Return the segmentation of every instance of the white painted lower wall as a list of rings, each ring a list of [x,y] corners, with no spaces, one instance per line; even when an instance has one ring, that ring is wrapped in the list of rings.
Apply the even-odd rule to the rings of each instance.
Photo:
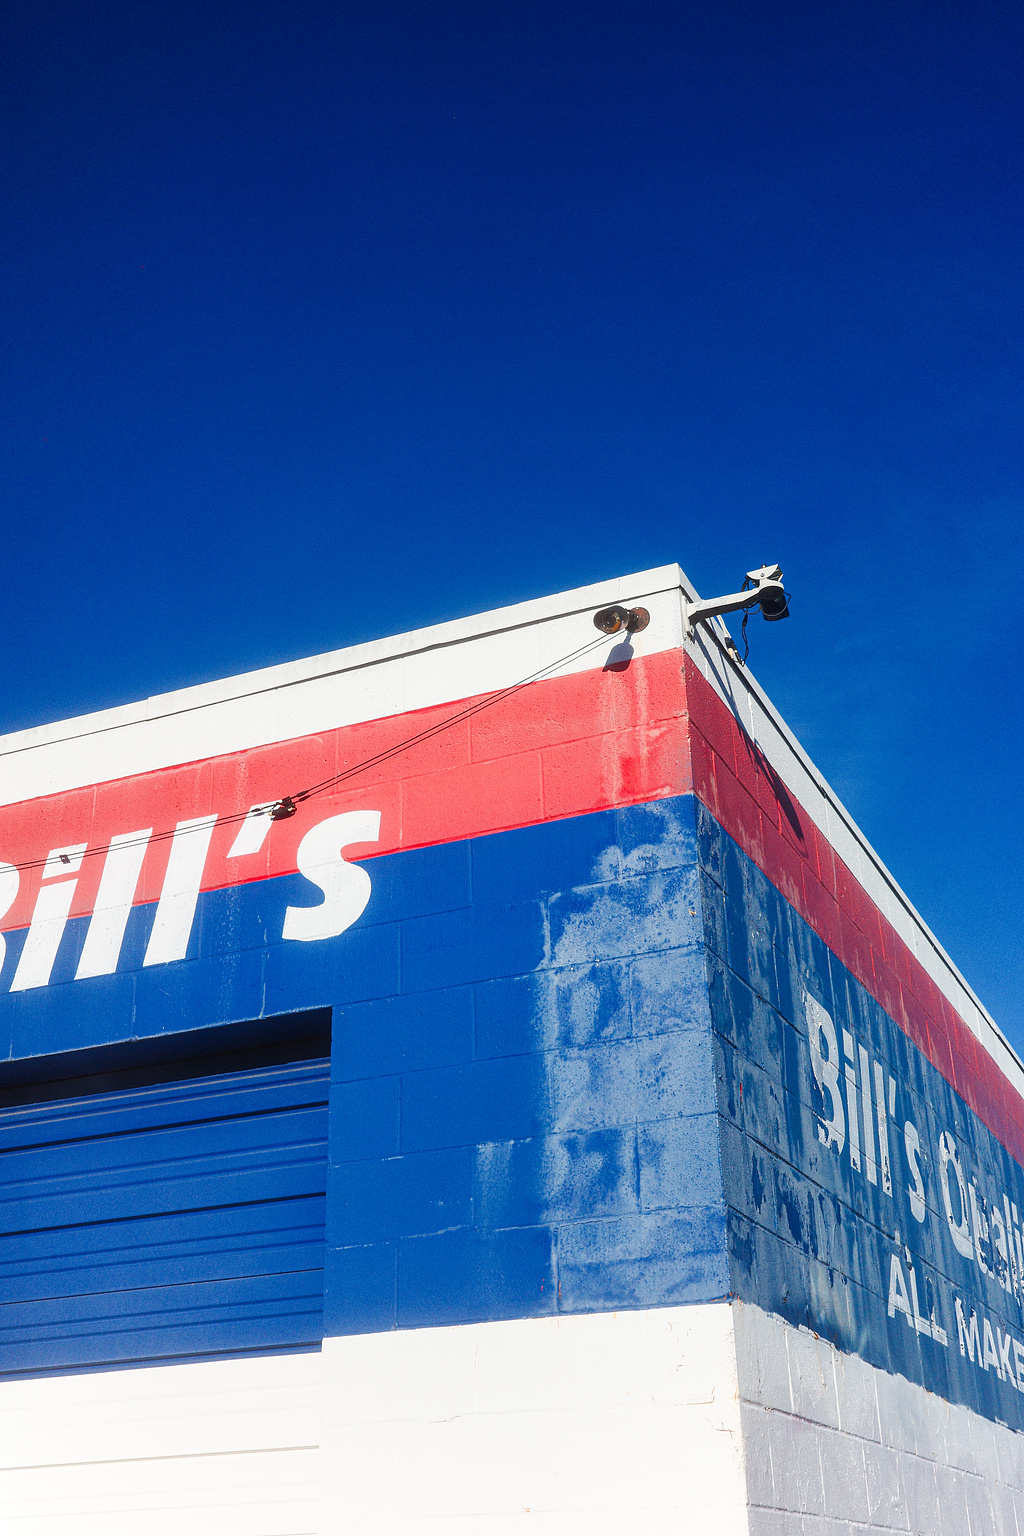
[[[744,1536],[747,1529],[731,1308],[712,1306],[473,1325],[325,1340],[323,1353],[49,1378],[0,1384],[0,1528],[5,1536],[304,1536],[315,1533],[494,1536],[517,1530],[573,1536],[628,1532],[651,1536],[690,1530]]]
[[[1024,1436],[836,1349],[806,1330],[793,1328],[753,1305],[733,1304],[751,1536],[857,1536],[894,1531],[921,1536],[1024,1536]]]
[[[545,1536],[664,1536],[686,1532],[744,1536],[747,1530],[731,1307],[717,1305],[505,1322],[325,1340],[321,1536],[499,1536],[520,1531]]]
[[[750,1304],[702,1306],[396,1332],[326,1340],[321,1353],[50,1378],[0,1384],[0,1528],[5,1536],[384,1536],[502,1536],[520,1531],[552,1536],[690,1536],[866,1536],[889,1531],[922,1536],[1024,1536],[1024,1437],[850,1356]]]
[[[321,1356],[307,1354],[190,1364],[0,1383],[0,1529],[4,1536],[316,1536]]]

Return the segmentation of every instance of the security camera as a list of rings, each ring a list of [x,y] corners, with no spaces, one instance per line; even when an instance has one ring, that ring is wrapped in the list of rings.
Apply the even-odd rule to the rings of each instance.
[[[686,619],[689,635],[693,634],[695,623],[723,614],[760,606],[763,617],[771,623],[789,617],[788,596],[782,582],[782,571],[780,565],[764,565],[747,573],[747,583],[742,591],[713,599],[686,604]]]

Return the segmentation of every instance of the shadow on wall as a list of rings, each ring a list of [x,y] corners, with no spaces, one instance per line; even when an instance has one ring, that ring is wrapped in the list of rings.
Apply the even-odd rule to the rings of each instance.
[[[776,801],[795,835],[803,842],[804,836],[799,812],[784,783],[770,763],[761,748],[749,737],[744,733],[742,739],[748,755],[756,767],[767,779],[771,785]]]
[[[795,836],[803,843],[804,835],[799,812],[785,785],[761,749],[750,736],[745,726],[729,679],[718,678],[724,685],[721,701],[728,710],[736,724],[748,758],[753,768],[764,776],[771,786],[775,799]]]
[[[627,670],[635,654],[630,641],[626,639],[615,645],[610,652],[602,670],[606,672],[623,672]]]

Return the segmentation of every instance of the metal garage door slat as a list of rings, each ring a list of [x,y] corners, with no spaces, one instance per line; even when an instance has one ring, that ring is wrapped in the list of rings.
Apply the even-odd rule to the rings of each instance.
[[[297,1229],[288,1234],[254,1234],[251,1241],[233,1248],[211,1247],[200,1240],[181,1244],[181,1252],[167,1258],[125,1257],[124,1261],[90,1265],[74,1263],[75,1255],[69,1255],[69,1262],[58,1268],[25,1267],[20,1275],[3,1274],[0,1280],[0,1331],[6,1325],[8,1308],[19,1303],[98,1294],[115,1288],[128,1292],[150,1287],[179,1285],[205,1279],[214,1263],[221,1279],[241,1279],[251,1274],[254,1252],[261,1252],[261,1267],[267,1274],[319,1269],[323,1261],[322,1201],[319,1224]]]
[[[79,1323],[86,1331],[119,1330],[129,1318],[136,1327],[146,1324],[177,1326],[185,1316],[215,1322],[223,1316],[225,1309],[250,1309],[255,1301],[261,1308],[273,1301],[305,1300],[321,1292],[317,1268],[296,1273],[249,1276],[239,1279],[218,1278],[204,1282],[99,1294],[61,1298],[54,1302],[29,1303],[5,1308],[0,1340],[45,1336]]]
[[[232,1074],[0,1111],[0,1239],[0,1371],[63,1369],[222,1352],[311,1347],[319,1343],[322,1302],[328,1063],[319,1061]]]
[[[322,1303],[319,1293],[298,1299],[290,1308],[281,1298],[259,1312],[249,1302],[213,1320],[200,1313],[160,1318],[154,1327],[139,1329],[123,1326],[115,1332],[93,1332],[84,1328],[71,1339],[60,1328],[47,1338],[41,1335],[26,1342],[9,1343],[4,1346],[5,1373],[42,1374],[49,1371],[186,1360],[204,1356],[231,1354],[254,1354],[319,1347],[319,1325]]]
[[[91,1258],[98,1264],[113,1261],[110,1256],[132,1262],[143,1257],[159,1258],[179,1256],[201,1243],[227,1251],[251,1245],[265,1232],[271,1242],[278,1231],[289,1231],[298,1223],[322,1234],[325,1199],[319,1194],[279,1202],[263,1200],[246,1205],[158,1215],[81,1227],[71,1234],[64,1228],[19,1234],[25,1252],[22,1258],[12,1258],[13,1245],[0,1265],[0,1301],[6,1293],[4,1281],[22,1273],[27,1265],[43,1271],[64,1268],[68,1263]]]
[[[78,1099],[63,1099],[57,1103],[0,1110],[0,1154],[57,1147],[65,1142],[114,1137],[149,1131],[158,1126],[191,1125],[267,1113],[324,1102],[319,1091],[323,1067],[313,1062],[285,1068],[264,1068],[142,1090],[130,1089]]]
[[[120,1143],[111,1148],[99,1141],[60,1148],[60,1155],[28,1160],[4,1156],[0,1162],[4,1188],[0,1201],[0,1230],[14,1231],[29,1226],[58,1225],[59,1218],[21,1219],[20,1213],[39,1203],[59,1203],[65,1196],[79,1202],[72,1216],[78,1222],[88,1218],[81,1203],[106,1192],[153,1184],[180,1183],[221,1175],[242,1177],[260,1165],[318,1163],[326,1135],[326,1107],[278,1116],[275,1122],[238,1120],[218,1127],[213,1137],[208,1126],[184,1127],[134,1139],[134,1156],[127,1158]]]

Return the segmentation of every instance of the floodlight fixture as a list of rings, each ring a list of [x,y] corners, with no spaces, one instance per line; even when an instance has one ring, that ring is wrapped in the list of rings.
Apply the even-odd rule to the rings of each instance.
[[[593,620],[596,628],[609,635],[619,633],[624,630],[630,634],[638,632],[646,628],[650,621],[649,611],[642,607],[626,608],[621,605],[613,605],[597,612]]]

